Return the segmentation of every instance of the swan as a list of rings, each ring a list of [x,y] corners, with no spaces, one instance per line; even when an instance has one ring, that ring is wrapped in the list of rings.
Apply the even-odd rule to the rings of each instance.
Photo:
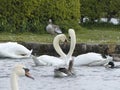
[[[72,60],[72,55],[74,51],[76,43],[76,35],[74,29],[69,29],[68,32],[69,36],[71,40],[70,47],[70,49],[67,55],[65,54],[59,46],[57,47],[56,47],[54,43],[53,45],[56,51],[60,56],[60,58],[64,60],[66,65],[69,65],[69,61]],[[59,50],[58,48],[59,47]]]
[[[65,62],[65,61],[57,57],[46,55],[42,55],[38,57],[36,57],[32,55],[33,60],[36,66],[40,66],[38,65],[43,66],[54,66],[59,67],[60,66],[64,66]],[[66,37],[64,34],[60,34],[56,36],[53,41],[54,46],[58,49],[60,54],[62,54],[61,51],[62,53],[60,46],[59,45],[59,41],[63,41],[62,42],[66,41],[67,38]],[[64,55],[66,54],[62,55],[64,58],[65,56]]]
[[[85,54],[79,55],[76,57],[74,57],[74,66],[99,66],[104,65],[102,66],[106,65],[109,65],[109,68],[111,66],[112,67],[109,62],[113,61],[113,57],[109,56],[108,53],[107,54],[109,48],[107,48],[106,50],[105,48],[104,55],[98,54],[100,53],[90,52]],[[76,37],[74,29],[69,29],[69,33],[71,40],[70,49],[67,55],[61,50],[61,52],[59,52],[59,50],[55,47],[56,52],[61,56],[64,55],[62,58],[63,60],[64,58],[68,66],[69,60],[71,60],[73,52],[75,48],[76,42]]]
[[[15,66],[12,71],[10,81],[11,79],[11,90],[19,90],[18,83],[18,77],[20,76],[24,76],[28,77],[32,79],[35,79],[30,75],[29,70],[29,69],[24,66],[25,65],[19,64]]]
[[[75,33],[73,29],[69,29],[68,32],[72,40],[69,53],[68,54],[67,56],[62,50],[59,45],[59,43],[60,39],[63,43],[66,39],[66,36],[64,34],[60,34],[55,37],[53,41],[53,46],[56,51],[60,56],[60,58],[55,57],[47,55],[42,55],[38,57],[36,57],[32,55],[33,60],[36,66],[58,66],[56,65],[63,67],[61,66],[68,65],[69,65],[69,60],[73,59],[72,58],[72,54],[74,50],[76,41],[76,37],[74,33]]]
[[[55,68],[54,71],[54,77],[64,77],[74,75],[73,70],[73,60],[70,60],[69,64],[68,69],[64,67]]]
[[[0,43],[0,57],[4,57],[13,58],[26,58],[30,57],[31,53],[32,53],[32,50],[28,50],[27,48],[22,45],[17,43],[18,42],[6,42],[4,43]]]
[[[89,53],[79,55],[76,57],[75,58],[75,65],[78,66],[104,66],[105,64],[105,66],[111,63],[108,62],[111,62],[113,59],[111,56],[107,55],[106,58],[102,57],[102,55],[98,53],[93,52],[89,52]],[[111,65],[110,64],[110,66],[111,66]]]
[[[49,23],[46,27],[46,31],[51,34],[53,35],[58,34],[62,34],[62,32],[58,25],[55,25],[53,24],[51,19],[49,19]]]

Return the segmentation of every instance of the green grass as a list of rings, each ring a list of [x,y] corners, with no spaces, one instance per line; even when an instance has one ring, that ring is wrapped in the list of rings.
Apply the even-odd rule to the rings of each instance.
[[[93,26],[89,25],[91,26],[87,25],[88,26],[82,25],[82,26],[78,31],[77,29],[76,35],[77,39],[77,43],[90,43],[107,44],[107,43],[111,44],[109,43],[114,44],[120,44],[120,27],[116,26],[106,25],[108,26],[103,26],[103,27],[99,25],[100,26],[94,25]],[[7,41],[17,41],[30,42],[45,43],[52,43],[54,36],[53,36],[49,34],[38,34],[26,33],[18,34],[4,33],[0,33],[0,42]],[[67,33],[66,34],[68,37]]]

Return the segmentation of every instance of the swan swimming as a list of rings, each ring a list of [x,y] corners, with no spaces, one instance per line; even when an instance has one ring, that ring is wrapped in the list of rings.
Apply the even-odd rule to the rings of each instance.
[[[109,64],[109,62],[110,62],[114,59],[110,56],[106,56],[106,58],[102,57],[102,55],[98,53],[90,52],[88,53],[79,55],[76,57],[75,58],[75,65],[78,66],[80,65],[83,66],[81,65],[86,66],[103,66]]]
[[[62,32],[58,25],[55,25],[53,24],[51,19],[49,19],[49,23],[46,27],[46,31],[51,34],[53,35],[58,34],[62,34]]]
[[[32,53],[32,50],[28,50],[27,48],[22,45],[17,43],[18,42],[6,42],[4,43],[0,43],[0,57],[4,57],[13,58],[26,58],[30,57],[31,53]]]
[[[35,79],[30,75],[29,71],[30,70],[23,65],[21,64],[18,65],[16,65],[13,69],[11,75],[11,90],[19,90],[18,83],[18,77],[20,76],[24,76],[28,77],[32,79]]]
[[[103,51],[106,53],[103,53],[107,55],[104,55],[104,58],[103,55],[99,54],[100,53],[90,52],[85,54],[79,55],[76,57],[74,57],[74,66],[101,66],[102,65],[103,66],[109,64],[109,62],[113,61],[113,57],[109,56],[107,53],[108,50]],[[74,29],[70,29],[69,35],[70,35],[71,40],[70,49],[67,55],[61,50],[61,53],[58,53],[60,52],[56,49],[55,49],[57,53],[61,56],[65,55],[64,56],[66,57],[62,57],[67,60],[64,60],[68,62],[66,62],[68,65],[69,61],[70,60],[71,60],[73,52],[75,48],[76,42],[76,37]],[[112,67],[110,64],[109,67],[111,66]]]
[[[46,55],[42,55],[38,57],[32,56],[34,62],[36,66],[40,66],[38,65],[43,66],[57,66],[55,67],[64,66],[65,65],[65,61],[57,57]],[[61,52],[61,49],[59,45],[59,41],[65,42],[67,39],[65,35],[64,34],[60,34],[56,36],[53,41],[54,46],[58,49],[59,52]],[[65,57],[65,56],[64,55],[64,57]]]

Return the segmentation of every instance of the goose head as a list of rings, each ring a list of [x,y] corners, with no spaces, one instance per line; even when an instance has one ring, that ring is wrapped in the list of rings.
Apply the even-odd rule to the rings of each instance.
[[[49,23],[53,24],[52,23],[52,19],[49,19]]]
[[[18,76],[24,76],[28,77],[32,79],[35,79],[30,75],[29,71],[31,71],[23,65],[21,64],[17,65],[13,68],[13,74],[17,75]]]

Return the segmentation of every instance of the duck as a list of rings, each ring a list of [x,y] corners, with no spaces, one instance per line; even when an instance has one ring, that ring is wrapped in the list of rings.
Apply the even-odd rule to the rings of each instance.
[[[52,23],[52,19],[49,19],[49,23],[46,27],[46,30],[49,34],[54,35],[58,34],[62,34],[62,31],[59,26]]]
[[[25,76],[34,80],[34,79],[29,72],[30,70],[27,68],[25,68],[27,67],[22,64],[18,64],[16,65],[15,65],[12,71],[10,79],[11,89],[12,90],[19,90],[18,83],[18,78],[21,76]]]
[[[54,56],[46,55],[42,55],[37,57],[33,55],[32,54],[32,58],[36,66],[57,66],[55,67],[64,66],[65,65],[65,61],[62,59]],[[59,52],[60,54],[61,51],[61,47],[60,49],[59,43],[60,41],[65,42],[66,42],[67,39],[65,35],[64,34],[60,34],[58,35],[54,38],[53,43],[56,48]],[[61,56],[66,57],[64,55]]]
[[[0,43],[0,57],[4,58],[8,57],[6,58],[29,58],[31,56],[32,50],[27,49],[27,48],[22,45],[17,43],[18,42],[3,42],[5,43]]]
[[[73,71],[73,60],[70,60],[68,67],[69,68],[63,67],[55,68],[54,71],[54,77],[65,77],[75,75]]]

